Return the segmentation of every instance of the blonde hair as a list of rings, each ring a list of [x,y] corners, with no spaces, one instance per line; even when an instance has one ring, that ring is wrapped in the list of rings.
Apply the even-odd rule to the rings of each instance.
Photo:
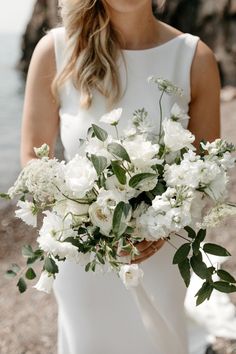
[[[106,5],[104,0],[59,0],[59,4],[63,27],[64,25],[67,41],[66,48],[67,60],[61,71],[56,74],[52,84],[52,91],[57,100],[59,89],[67,79],[71,78],[74,85],[80,92],[80,102],[81,106],[88,109],[92,103],[92,92],[95,88],[108,99],[108,106],[111,107],[117,102],[121,94],[120,79],[116,60],[120,46],[120,39],[118,34],[111,24]]]

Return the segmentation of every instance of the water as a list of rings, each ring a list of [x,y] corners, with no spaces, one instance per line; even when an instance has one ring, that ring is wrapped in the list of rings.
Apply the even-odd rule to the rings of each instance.
[[[24,95],[24,81],[21,77],[21,74],[14,68],[20,56],[20,34],[6,33],[0,33],[0,46],[1,50],[0,61],[0,139],[0,192],[6,192],[7,190],[14,182],[20,170],[20,130],[22,115]]]

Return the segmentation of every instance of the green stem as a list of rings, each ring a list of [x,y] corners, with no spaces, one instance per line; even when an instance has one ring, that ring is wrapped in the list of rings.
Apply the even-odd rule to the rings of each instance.
[[[163,90],[159,99],[159,104],[160,118],[159,133],[159,142],[160,142],[162,130],[162,123],[163,117],[162,104],[161,104],[163,96],[165,92],[165,90]]]
[[[189,242],[190,243],[192,242],[183,236],[177,233],[175,233],[175,235]]]

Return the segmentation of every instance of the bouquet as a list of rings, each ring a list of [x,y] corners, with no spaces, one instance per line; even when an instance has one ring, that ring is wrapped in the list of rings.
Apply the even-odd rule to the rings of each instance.
[[[236,214],[235,204],[226,201],[227,197],[228,170],[236,165],[232,153],[236,148],[224,140],[218,139],[211,143],[202,141],[199,154],[192,144],[196,138],[191,132],[183,127],[183,121],[189,118],[180,106],[175,103],[168,118],[162,116],[162,100],[165,95],[183,95],[182,90],[169,81],[159,78],[152,77],[148,80],[161,91],[159,102],[160,114],[159,134],[153,134],[147,114],[144,108],[135,111],[127,129],[120,136],[117,128],[122,112],[122,108],[115,109],[101,117],[100,121],[112,126],[115,131],[114,137],[108,134],[106,130],[95,124],[90,127],[85,140],[81,140],[78,154],[68,162],[49,159],[49,148],[46,144],[34,149],[37,158],[31,160],[21,172],[14,185],[2,197],[11,199],[18,197],[16,216],[27,224],[37,227],[37,217],[40,212],[43,216],[43,221],[37,238],[38,248],[34,250],[31,245],[24,245],[22,251],[27,260],[23,272],[17,264],[13,264],[5,273],[10,277],[19,277],[17,285],[20,292],[24,292],[27,287],[26,279],[31,280],[37,277],[32,264],[37,261],[43,262],[41,276],[34,287],[50,293],[54,279],[59,271],[58,262],[67,260],[75,262],[85,267],[85,271],[115,271],[121,278],[127,288],[136,286],[144,274],[137,264],[132,264],[132,260],[139,252],[136,246],[139,241],[145,240],[154,241],[162,239],[176,248],[172,263],[178,266],[181,275],[188,288],[192,270],[203,280],[202,286],[195,295],[197,305],[210,298],[213,289],[227,293],[236,291],[235,278],[225,270],[218,269],[212,264],[208,267],[202,257],[203,253],[229,257],[230,253],[223,247],[216,244],[203,242],[208,228],[216,225],[227,216]],[[179,248],[173,246],[176,236],[184,241]],[[118,256],[124,250],[128,256]],[[213,280],[216,273],[220,280]]]

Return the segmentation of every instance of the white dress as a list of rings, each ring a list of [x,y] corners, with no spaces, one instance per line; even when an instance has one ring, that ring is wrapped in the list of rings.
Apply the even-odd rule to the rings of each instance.
[[[141,309],[143,305],[136,296],[126,289],[119,278],[114,273],[97,274],[85,273],[84,267],[68,262],[60,262],[59,267],[60,271],[54,283],[54,292],[58,305],[58,354],[189,354],[189,348],[184,303],[186,288],[176,265],[171,265],[175,249],[166,243],[159,251],[140,265],[144,272],[143,289],[152,302],[152,308]],[[184,33],[165,43],[150,49],[138,50],[123,50],[127,70],[120,56],[118,62],[123,88],[127,87],[125,93],[116,107],[123,107],[123,112],[119,127],[120,131],[126,127],[128,119],[136,109],[144,107],[148,112],[154,130],[158,133],[159,121],[158,102],[159,92],[156,86],[147,82],[147,78],[152,75],[170,80],[183,89],[184,93],[181,104],[187,112],[190,99],[190,73],[191,65],[199,37]],[[82,109],[79,105],[79,93],[69,80],[60,93],[61,105],[60,110],[60,131],[66,159],[72,158],[78,150],[79,139],[85,137],[89,126],[94,122],[107,129],[108,127],[100,123],[99,119],[106,111],[106,101],[96,90],[92,106],[89,110]],[[65,56],[65,32],[63,27],[51,30],[54,36],[57,71],[62,67]],[[163,103],[163,109],[164,115],[168,114],[175,100],[173,96],[165,96]],[[149,320],[155,311],[158,315],[157,322],[151,323],[152,328],[148,328]],[[164,331],[165,323],[171,328],[172,334]],[[180,237],[175,241],[176,247],[182,243]],[[157,343],[153,342],[148,332],[151,332]],[[163,327],[160,319],[163,318]]]

